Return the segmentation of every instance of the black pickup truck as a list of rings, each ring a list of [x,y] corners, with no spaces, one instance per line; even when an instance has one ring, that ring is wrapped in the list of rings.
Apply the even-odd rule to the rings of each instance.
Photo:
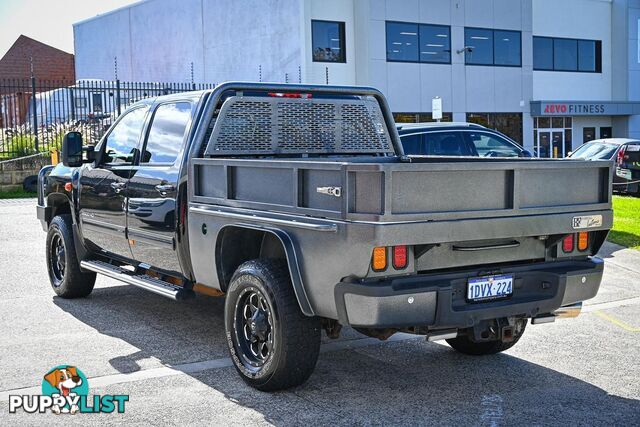
[[[262,390],[277,390],[301,384],[311,375],[317,360],[322,330],[334,338],[346,324],[367,335],[384,339],[399,331],[423,335],[430,340],[446,339],[453,349],[472,355],[492,354],[510,348],[520,339],[530,318],[533,325],[579,314],[582,301],[596,296],[603,274],[603,261],[595,256],[612,225],[611,194],[612,162],[515,158],[405,156],[391,114],[383,95],[372,88],[238,83],[224,83],[213,90],[165,96],[136,103],[123,113],[95,147],[83,147],[80,133],[67,133],[63,145],[63,164],[40,171],[38,216],[46,232],[47,266],[52,287],[61,298],[86,297],[93,289],[96,272],[179,301],[200,294],[225,296],[225,329],[229,350],[238,372],[248,384]]]

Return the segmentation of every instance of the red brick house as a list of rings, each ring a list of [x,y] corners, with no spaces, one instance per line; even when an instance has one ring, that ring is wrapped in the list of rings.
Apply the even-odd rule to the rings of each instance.
[[[75,74],[74,55],[35,40],[24,35],[20,35],[14,43],[0,60],[0,110],[0,127],[20,125],[24,121],[28,108],[28,103],[31,98],[31,93],[29,80],[32,75],[31,71],[33,66],[33,75],[40,81],[48,81],[46,90],[69,85],[75,81]]]

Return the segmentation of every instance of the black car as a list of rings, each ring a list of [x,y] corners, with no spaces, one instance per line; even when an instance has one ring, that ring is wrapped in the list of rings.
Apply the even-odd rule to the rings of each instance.
[[[435,122],[431,123],[414,123],[397,125],[405,155],[450,156],[493,157],[531,157],[530,153],[517,143],[501,133],[473,123]]]
[[[582,145],[568,156],[570,158],[588,160],[614,160],[616,164],[613,187],[614,191],[630,193],[640,195],[640,140],[636,140],[623,138],[608,138],[606,139],[593,140]]]

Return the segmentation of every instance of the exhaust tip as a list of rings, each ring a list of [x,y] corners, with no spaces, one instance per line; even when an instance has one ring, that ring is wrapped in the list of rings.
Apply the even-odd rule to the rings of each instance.
[[[582,301],[571,305],[563,306],[559,308],[555,311],[553,313],[556,318],[574,318],[578,316],[581,312],[582,306]]]

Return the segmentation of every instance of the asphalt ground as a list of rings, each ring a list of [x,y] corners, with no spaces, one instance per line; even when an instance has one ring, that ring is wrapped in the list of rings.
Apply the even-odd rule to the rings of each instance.
[[[322,351],[314,374],[305,385],[289,391],[267,394],[248,388],[237,375],[229,359],[223,333],[223,299],[210,297],[179,303],[100,276],[92,295],[86,299],[64,300],[54,296],[45,271],[45,237],[35,216],[35,200],[0,201],[0,425],[91,425],[95,424],[162,425],[449,425],[640,425],[640,253],[607,243],[600,254],[606,259],[605,277],[598,296],[588,302],[577,319],[561,319],[552,324],[529,325],[520,343],[502,354],[486,357],[462,356],[443,342],[429,343],[423,338],[399,334],[384,342],[347,330],[340,340],[323,339]],[[91,395],[129,395],[124,414],[30,414],[20,411],[8,413],[9,395],[40,394],[43,375],[56,365],[75,365],[87,375]]]

